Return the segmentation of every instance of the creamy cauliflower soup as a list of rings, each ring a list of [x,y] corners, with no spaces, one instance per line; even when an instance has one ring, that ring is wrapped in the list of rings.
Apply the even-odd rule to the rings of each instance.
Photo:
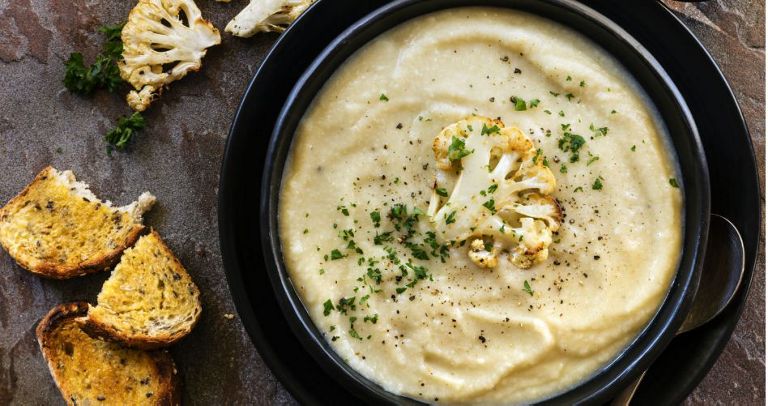
[[[292,281],[312,319],[336,352],[352,367],[390,392],[432,403],[515,404],[545,399],[584,381],[617,356],[649,322],[664,299],[676,271],[681,249],[682,201],[676,169],[659,116],[637,84],[611,56],[578,33],[551,21],[517,11],[489,8],[460,8],[423,16],[403,24],[376,38],[346,61],[317,96],[299,125],[284,175],[280,197],[279,224],[285,262]]]

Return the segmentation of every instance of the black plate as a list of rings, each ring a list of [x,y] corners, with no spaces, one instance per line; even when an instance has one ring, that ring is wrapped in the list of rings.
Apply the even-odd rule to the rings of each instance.
[[[303,403],[337,403],[352,396],[328,377],[304,350],[282,317],[265,271],[259,241],[258,206],[260,173],[268,140],[278,113],[296,80],[323,48],[337,35],[355,21],[387,1],[381,0],[361,0],[346,2],[324,0],[315,5],[281,37],[263,63],[249,87],[233,124],[222,167],[219,209],[221,247],[230,286],[240,316],[264,360],[292,394]],[[708,326],[676,339],[651,370],[637,396],[643,404],[675,404],[688,394],[710,368],[730,336],[741,311],[756,260],[760,207],[756,168],[748,132],[730,89],[713,61],[687,29],[664,6],[649,1],[632,3],[601,0],[587,3],[617,22],[650,50],[666,69],[684,95],[696,119],[708,157],[711,174],[713,211],[732,219],[744,236],[747,268],[744,285],[735,302],[724,314]]]

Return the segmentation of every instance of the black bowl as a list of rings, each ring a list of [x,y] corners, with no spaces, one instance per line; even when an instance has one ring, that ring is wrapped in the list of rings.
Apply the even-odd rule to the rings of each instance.
[[[569,0],[399,0],[378,9],[357,22],[335,39],[308,68],[290,94],[279,116],[271,139],[263,174],[260,209],[262,242],[268,273],[280,307],[293,332],[305,348],[331,377],[367,403],[415,403],[415,401],[389,393],[351,368],[338,356],[313,323],[292,285],[283,261],[277,221],[279,195],[285,162],[297,127],[306,110],[326,81],[352,54],[380,34],[408,20],[434,11],[463,6],[490,6],[516,9],[545,17],[577,30],[616,57],[635,78],[650,96],[668,129],[681,172],[685,211],[683,249],[677,273],[664,302],[653,319],[630,345],[608,364],[583,383],[545,401],[558,404],[599,403],[609,399],[647,368],[670,342],[685,318],[696,291],[706,240],[710,210],[710,191],[706,160],[696,127],[684,99],[661,66],[637,41],[610,20],[585,5]]]

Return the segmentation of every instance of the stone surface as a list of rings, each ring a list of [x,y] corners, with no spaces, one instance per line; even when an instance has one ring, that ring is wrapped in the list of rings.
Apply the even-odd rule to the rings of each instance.
[[[83,0],[0,0],[0,76],[5,84],[0,89],[0,202],[9,200],[46,164],[73,171],[99,195],[121,205],[130,202],[146,189],[156,194],[160,202],[147,216],[147,223],[158,229],[201,287],[204,315],[193,334],[172,349],[185,383],[186,404],[289,404],[295,402],[270,373],[251,344],[235,312],[224,277],[217,238],[216,199],[220,160],[230,122],[248,81],[276,36],[268,34],[245,40],[223,35],[223,44],[209,51],[202,71],[174,85],[146,116],[149,126],[127,152],[107,156],[101,136],[118,116],[129,112],[121,96],[100,92],[90,99],[73,96],[62,87],[63,62],[72,51],[82,51],[89,60],[99,51],[101,39],[95,28],[124,20],[133,1]],[[34,327],[43,314],[55,304],[74,299],[93,300],[107,274],[61,282],[43,280],[18,268],[4,252],[0,251],[0,404],[54,404],[61,401],[34,340]],[[764,3],[750,0],[713,0],[703,5],[669,4],[712,51],[731,82],[750,125],[759,161],[764,163]],[[689,399],[688,404],[764,404],[765,353],[764,348],[764,257],[763,253],[746,310],[736,332],[717,365]],[[220,28],[243,6],[245,0],[228,3],[198,0],[203,12]]]

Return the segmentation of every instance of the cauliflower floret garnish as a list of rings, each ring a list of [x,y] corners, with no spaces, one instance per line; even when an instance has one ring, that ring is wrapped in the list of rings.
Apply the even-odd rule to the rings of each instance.
[[[132,9],[122,30],[121,38],[123,42],[123,60],[118,63],[121,77],[134,87],[126,99],[130,107],[137,111],[144,111],[163,88],[172,82],[185,76],[188,72],[200,70],[201,62],[209,47],[219,44],[221,40],[219,32],[212,24],[201,17],[201,12],[192,0],[139,0],[138,4]]]
[[[552,241],[552,233],[558,230],[562,219],[561,207],[551,195],[556,187],[555,177],[545,164],[541,151],[535,148],[532,141],[518,128],[504,126],[501,121],[482,117],[472,117],[448,126],[435,138],[433,146],[437,167],[436,177],[428,212],[439,238],[444,242],[458,243],[465,240],[469,242],[469,257],[478,267],[495,268],[498,264],[500,255],[506,254],[515,266],[526,269],[548,258],[548,248]]]
[[[227,24],[225,30],[233,35],[241,37],[250,37],[259,32],[281,32],[301,15],[316,0],[251,0],[249,4]]]

